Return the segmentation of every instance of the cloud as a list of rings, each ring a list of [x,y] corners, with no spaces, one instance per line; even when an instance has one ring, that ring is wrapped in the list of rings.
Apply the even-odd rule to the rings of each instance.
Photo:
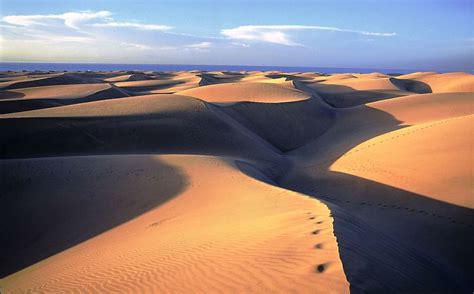
[[[202,43],[191,44],[186,46],[187,48],[200,49],[208,49],[212,47],[212,43],[210,42],[200,42]]]
[[[250,45],[245,43],[233,42],[230,44],[237,46],[246,48],[250,48]]]
[[[96,23],[91,25],[91,26],[98,27],[111,27],[115,28],[118,27],[133,28],[145,30],[153,30],[164,31],[172,29],[174,27],[163,25],[150,24],[146,24],[127,22],[108,22],[104,23]]]
[[[121,45],[128,47],[132,49],[146,50],[150,50],[153,49],[152,47],[147,45],[136,43],[134,43],[122,42]]]
[[[130,22],[120,22],[116,21],[111,17],[112,13],[108,11],[88,12],[69,12],[61,14],[31,15],[13,15],[2,17],[2,21],[10,25],[26,27],[41,26],[45,26],[52,25],[51,21],[61,21],[66,27],[78,30],[80,24],[92,21],[96,21],[97,22],[90,25],[95,27],[118,28],[132,28],[144,30],[153,30],[164,31],[172,29],[171,26],[152,24],[146,24]]]
[[[1,20],[6,23],[11,25],[27,27],[36,26],[44,26],[50,24],[50,20],[59,20],[63,22],[65,26],[71,28],[78,29],[79,23],[92,20],[97,19],[105,20],[110,19],[111,12],[107,11],[100,11],[98,12],[69,12],[61,14],[33,15],[16,15],[4,16]]]
[[[306,30],[316,30],[338,32],[354,33],[357,34],[371,36],[386,37],[395,36],[397,33],[385,33],[343,29],[335,27],[316,26],[296,25],[248,25],[244,26],[240,26],[235,28],[221,30],[221,34],[227,37],[227,38],[235,40],[260,41],[290,46],[300,46],[302,45],[293,41],[287,31]]]

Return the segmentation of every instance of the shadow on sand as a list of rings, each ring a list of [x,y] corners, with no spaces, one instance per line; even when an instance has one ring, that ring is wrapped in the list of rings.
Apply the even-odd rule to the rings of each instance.
[[[319,97],[332,107],[339,108],[346,108],[361,105],[372,102],[393,98],[414,94],[432,93],[431,87],[426,83],[419,81],[407,79],[398,79],[393,77],[388,80],[399,90],[358,90],[346,85],[315,83],[316,87],[308,86],[304,80],[294,80],[293,83],[296,88]]]
[[[89,239],[130,220],[166,202],[184,190],[188,183],[187,176],[178,168],[168,165],[152,155],[117,155],[115,156],[95,156],[31,159],[9,160],[0,161],[1,178],[0,193],[0,240],[1,244],[0,261],[0,277],[4,277]]]
[[[335,161],[357,145],[379,135],[405,127],[394,116],[366,105],[355,108],[341,109],[333,109],[338,121],[345,121],[342,125],[337,122],[311,142],[297,149],[287,152],[286,157],[294,163],[287,172],[277,177],[267,177],[264,168],[246,163],[237,162],[241,171],[261,181],[309,195],[321,200],[330,208],[334,217],[334,231],[338,241],[340,254],[352,292],[357,293],[457,292],[470,291],[474,286],[471,278],[474,274],[474,253],[471,248],[474,243],[474,210],[443,202],[421,195],[355,176],[328,170]],[[299,128],[310,130],[311,126],[306,126],[300,118],[295,118],[300,121]],[[277,107],[269,105],[266,112],[277,111]],[[278,127],[285,127],[279,115]],[[283,152],[289,150],[276,146]]]
[[[353,293],[369,293],[456,292],[471,291],[474,286],[472,279],[474,275],[474,252],[471,247],[474,242],[474,210],[443,202],[421,195],[355,176],[329,170],[330,166],[340,157],[357,145],[373,137],[401,128],[400,122],[388,113],[366,106],[359,106],[359,110],[367,118],[367,122],[356,120],[347,124],[352,131],[342,135],[331,134],[331,129],[313,142],[302,148],[303,155],[290,152],[291,158],[296,159],[290,172],[277,182],[279,186],[312,196],[323,201],[331,210],[334,217],[334,228],[344,269]],[[312,163],[305,162],[305,155],[311,157]],[[353,111],[348,109],[342,111]]]

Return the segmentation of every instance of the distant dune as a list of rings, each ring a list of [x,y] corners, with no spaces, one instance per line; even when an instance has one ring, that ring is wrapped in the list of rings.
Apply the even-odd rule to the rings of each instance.
[[[0,72],[0,158],[1,177],[0,200],[0,293],[59,292],[243,293],[471,293],[474,288],[474,187],[474,76],[470,74],[422,72],[402,75],[344,73],[338,74],[267,72],[150,72],[120,71],[112,72]]]

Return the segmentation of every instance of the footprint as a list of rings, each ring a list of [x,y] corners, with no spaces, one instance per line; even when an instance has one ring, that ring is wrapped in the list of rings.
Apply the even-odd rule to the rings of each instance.
[[[317,224],[322,224],[324,222],[322,221],[318,221]]]
[[[308,218],[311,220],[315,219],[314,215],[313,217]]]
[[[315,235],[319,234],[320,230],[316,230],[311,233],[314,235]]]
[[[319,249],[323,249],[323,243],[319,243],[315,245],[315,248]]]
[[[325,264],[321,264],[317,266],[316,269],[318,273],[321,273],[325,271],[326,267],[326,266]]]

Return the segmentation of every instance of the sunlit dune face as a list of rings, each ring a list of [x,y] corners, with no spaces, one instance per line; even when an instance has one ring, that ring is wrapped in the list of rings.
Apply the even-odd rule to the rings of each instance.
[[[305,93],[292,88],[283,86],[276,83],[234,83],[230,84],[224,84],[205,86],[180,92],[177,94],[190,96],[202,99],[209,102],[227,102],[246,101],[261,102],[274,103],[296,101],[303,100],[309,98],[309,95]]]
[[[187,187],[164,204],[126,223],[45,260],[3,280],[7,291],[39,290],[48,291],[70,291],[80,285],[83,291],[148,291],[157,292],[182,290],[196,292],[212,289],[217,291],[286,292],[296,287],[302,291],[312,292],[316,284],[318,292],[346,293],[348,289],[333,231],[329,209],[323,204],[300,194],[262,183],[243,174],[234,166],[214,157],[183,156],[155,156],[158,161],[183,171],[188,179]],[[157,187],[149,192],[159,195],[166,192]],[[114,159],[119,169],[121,160],[129,160],[125,156]],[[146,176],[140,172],[136,176]],[[63,164],[69,165],[67,159]],[[153,156],[147,159],[153,161]]]
[[[438,200],[465,207],[474,208],[474,198],[472,197],[473,167],[469,159],[472,154],[472,143],[474,116],[469,116],[454,117],[407,127],[376,137],[354,147],[344,154],[330,166],[330,171],[342,172],[415,193]]]

